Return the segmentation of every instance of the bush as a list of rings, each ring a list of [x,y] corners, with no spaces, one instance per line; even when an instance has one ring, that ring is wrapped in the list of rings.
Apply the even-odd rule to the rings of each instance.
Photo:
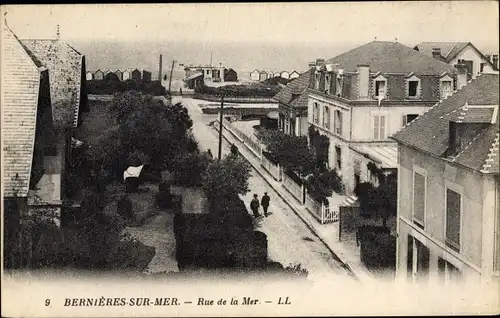
[[[132,207],[132,201],[125,196],[123,196],[118,200],[117,205],[117,213],[121,216],[126,219],[131,219],[135,216],[134,215]]]
[[[259,83],[259,84],[232,85],[228,85],[220,87],[210,87],[205,85],[201,85],[195,88],[195,93],[198,93],[212,95],[222,95],[236,97],[234,96],[243,97],[273,97],[282,89],[278,86],[274,85],[267,85]]]
[[[138,166],[142,165],[147,164],[151,161],[148,155],[143,152],[138,150],[135,150],[129,154],[127,158],[127,164],[130,166]]]
[[[330,196],[335,192],[339,194],[343,194],[344,190],[342,180],[335,169],[333,170],[328,170],[316,169],[313,174],[313,175],[308,178],[306,182],[306,186],[309,194],[319,201],[328,204],[326,197]]]
[[[206,170],[209,163],[207,156],[197,153],[191,153],[182,153],[178,155],[173,159],[171,168],[174,176],[174,183],[180,186],[191,187],[202,186],[202,177]]]

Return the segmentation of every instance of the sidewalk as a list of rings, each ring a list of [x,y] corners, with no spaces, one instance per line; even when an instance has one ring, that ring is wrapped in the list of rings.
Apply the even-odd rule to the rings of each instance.
[[[338,222],[325,224],[320,224],[307,210],[305,206],[300,204],[283,186],[280,182],[275,180],[271,176],[260,164],[260,159],[255,152],[245,146],[244,142],[239,139],[224,126],[223,137],[230,143],[237,145],[239,151],[262,177],[276,192],[281,198],[292,210],[317,236],[325,246],[327,246],[331,253],[335,256],[362,282],[371,282],[375,279],[372,275],[360,260],[360,253],[359,249],[354,242],[340,242],[338,239]]]

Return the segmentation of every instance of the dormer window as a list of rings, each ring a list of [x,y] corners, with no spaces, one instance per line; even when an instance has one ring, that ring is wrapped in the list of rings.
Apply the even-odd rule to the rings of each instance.
[[[387,84],[387,79],[381,75],[378,76],[373,79],[374,87],[374,97],[377,98],[379,97],[386,98]]]
[[[313,87],[317,90],[319,89],[320,79],[320,74],[321,73],[317,72],[315,74],[315,87]]]
[[[453,93],[453,80],[450,76],[446,75],[440,79],[440,98],[441,100],[445,99]]]
[[[330,74],[326,74],[325,77],[325,94],[330,94],[330,89],[331,85]]]
[[[407,97],[410,99],[416,99],[420,98],[421,85],[421,81],[420,80],[417,76],[413,75],[407,79],[406,89],[407,91]]]
[[[340,70],[336,77],[336,93],[337,97],[341,97],[342,95],[342,89],[343,75],[341,71]]]

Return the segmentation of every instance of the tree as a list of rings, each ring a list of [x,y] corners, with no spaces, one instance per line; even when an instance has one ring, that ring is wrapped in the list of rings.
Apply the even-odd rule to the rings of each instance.
[[[387,228],[388,217],[396,215],[397,211],[397,173],[392,173],[379,179],[379,184],[376,188],[372,183],[360,183],[356,190],[356,195],[358,196],[362,213],[366,217],[374,217],[382,220],[384,228]]]
[[[309,177],[306,182],[306,186],[309,193],[325,203],[327,203],[326,197],[331,196],[335,192],[340,194],[343,193],[344,189],[341,177],[340,177],[335,169],[333,170],[316,168],[312,176]]]
[[[328,156],[328,152],[330,144],[327,136],[320,135],[318,130],[313,126],[309,126],[308,132],[309,136],[309,140],[312,148],[313,148],[313,152],[315,160],[316,167],[322,168],[326,168],[329,159]]]
[[[209,164],[205,173],[203,176],[203,188],[205,193],[209,199],[215,199],[218,197],[223,197],[233,193],[242,194],[246,194],[249,190],[249,185],[248,180],[250,176],[251,168],[250,164],[239,156],[237,157],[229,155],[225,157],[220,161],[214,161]]]
[[[194,187],[202,185],[202,177],[206,170],[209,164],[210,160],[205,154],[201,154],[197,152],[193,153],[189,152],[184,152],[179,154],[172,160],[172,171],[174,175],[174,182],[181,186]]]

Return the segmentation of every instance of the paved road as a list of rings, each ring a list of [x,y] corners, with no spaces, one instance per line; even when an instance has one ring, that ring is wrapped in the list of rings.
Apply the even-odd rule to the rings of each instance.
[[[271,198],[269,211],[271,215],[267,218],[256,219],[258,229],[267,234],[269,256],[273,261],[277,261],[286,266],[290,264],[300,264],[309,271],[309,278],[313,280],[338,279],[344,278],[351,279],[345,269],[341,267],[339,263],[333,259],[327,248],[317,239],[311,231],[278,196],[273,190],[255,170],[249,181],[251,192],[241,197],[248,205],[254,192],[261,196],[267,191]],[[188,110],[193,122],[193,131],[202,149],[210,148],[215,157],[218,152],[218,133],[208,124],[217,118],[217,115],[204,115],[196,104],[204,102],[188,98],[174,97],[173,102],[181,101]],[[223,155],[229,153],[229,144],[224,140],[222,151]]]

